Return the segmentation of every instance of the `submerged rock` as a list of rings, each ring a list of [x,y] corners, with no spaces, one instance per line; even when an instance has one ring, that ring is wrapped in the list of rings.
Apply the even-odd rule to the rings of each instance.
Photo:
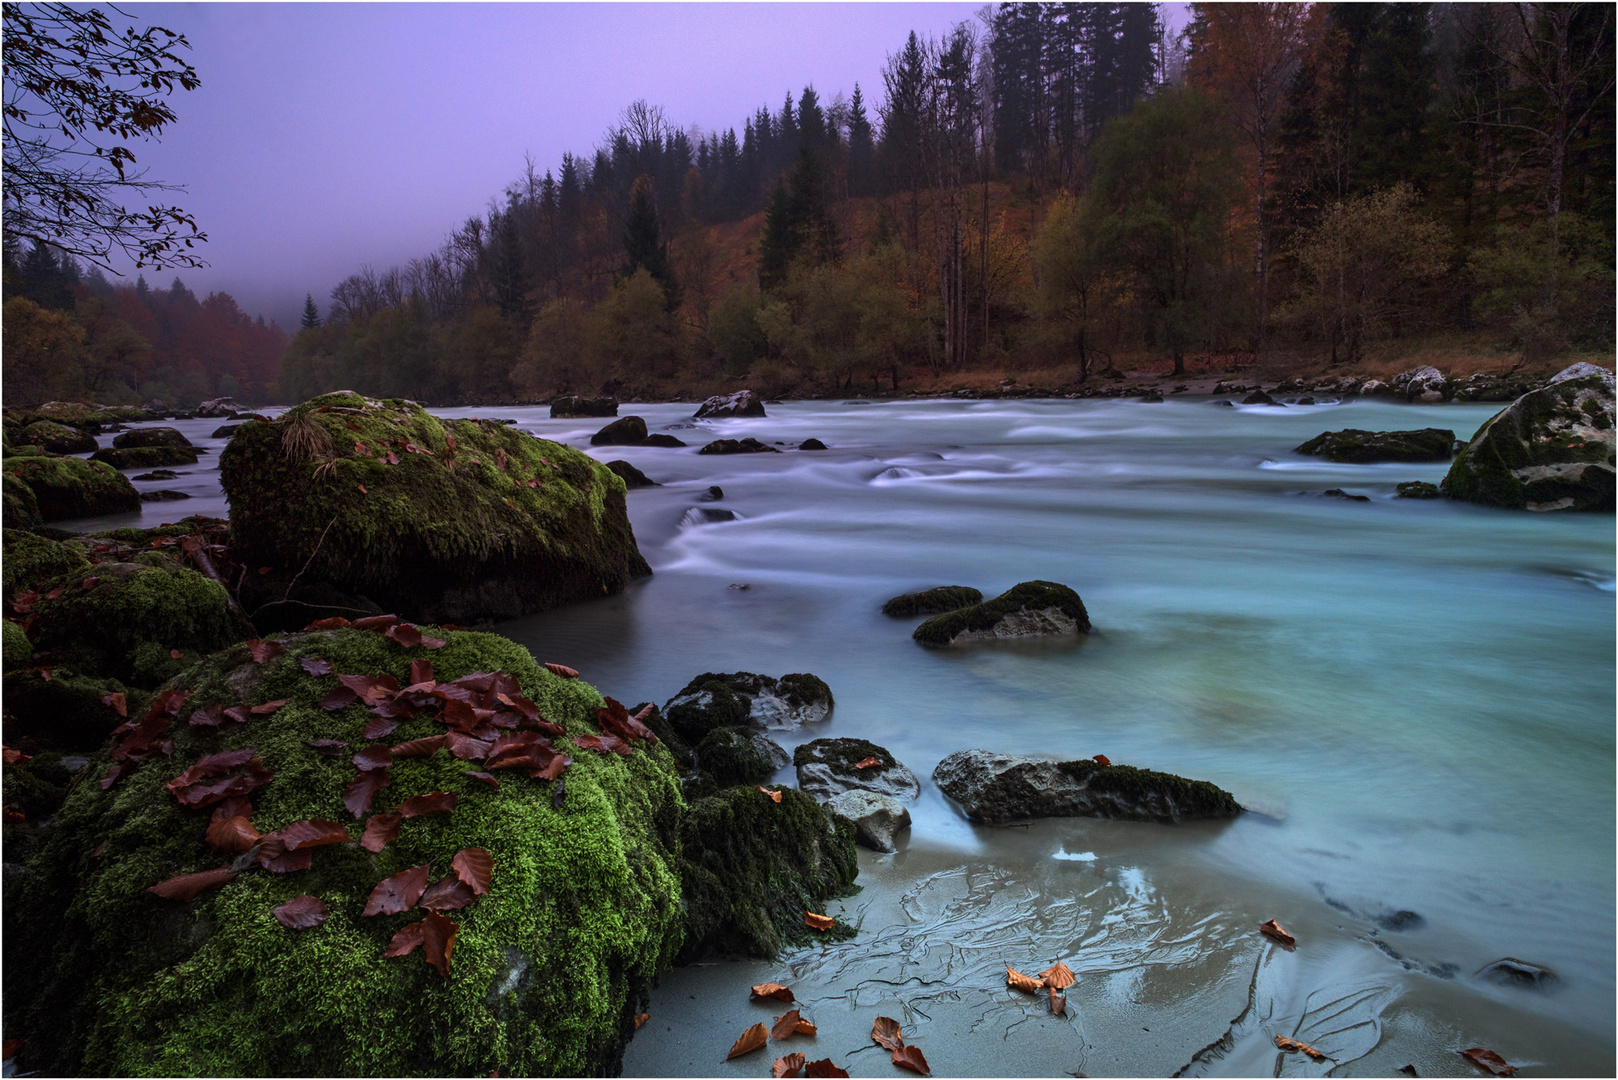
[[[1162,403],[1165,399],[1160,389],[1152,387],[1147,389],[1138,399],[1141,403]]]
[[[487,420],[440,420],[411,402],[373,400],[344,391],[315,398],[270,423],[252,423],[236,434],[221,454],[221,484],[231,503],[232,554],[246,566],[270,565],[360,596],[414,621],[478,621],[506,618],[620,591],[632,577],[650,574],[627,517],[624,483],[610,469],[579,451]]]
[[[720,727],[743,726],[766,730],[793,730],[807,723],[818,723],[830,716],[834,703],[830,688],[814,674],[786,674],[779,679],[747,672],[727,674],[706,673],[698,676],[663,706],[662,715],[687,744],[696,745],[710,732]]]
[[[1553,970],[1510,957],[1506,957],[1485,966],[1477,972],[1475,977],[1498,985],[1546,991],[1561,980]]]
[[[740,440],[728,439],[715,440],[702,447],[697,453],[705,455],[722,455],[748,453],[781,452],[751,436]]]
[[[238,424],[227,424],[219,427],[212,432],[210,438],[229,438],[244,425]]]
[[[814,451],[827,450],[827,445],[817,438],[812,437],[803,441],[797,448],[802,451]]]
[[[181,474],[165,469],[158,469],[151,472],[135,476],[131,479],[139,481],[147,481],[170,480],[178,478]]]
[[[702,775],[719,787],[762,783],[792,759],[786,750],[758,730],[735,726],[713,729],[694,748],[695,765]]]
[[[639,445],[646,447],[671,448],[678,448],[688,446],[685,442],[675,437],[661,433],[653,433],[646,436]]]
[[[33,445],[53,454],[74,454],[94,452],[100,448],[95,437],[78,428],[48,420],[41,420],[24,427],[14,440],[18,445]]]
[[[108,464],[73,457],[28,456],[6,458],[0,467],[8,478],[14,478],[26,487],[32,495],[40,519],[45,522],[136,511],[140,508],[139,496],[129,480]],[[20,491],[14,491],[8,479],[6,509],[11,512],[13,495],[19,500],[19,510],[26,505]],[[7,527],[18,527],[8,519]]]
[[[570,395],[556,398],[550,405],[550,417],[557,418],[608,417],[617,415],[618,403],[616,399],[609,397],[598,397],[592,398]]]
[[[720,395],[708,398],[699,407],[694,415],[698,418],[760,417],[766,416],[763,401],[751,390],[742,390],[730,395]]]
[[[854,839],[857,844],[879,852],[887,853],[895,850],[894,835],[911,825],[911,819],[908,808],[891,796],[864,790],[850,790],[837,795],[826,804],[829,811],[850,821],[854,826]]]
[[[660,486],[629,462],[622,460],[614,460],[606,463],[606,467],[622,479],[628,489],[633,489]]]
[[[884,604],[882,610],[884,614],[895,617],[942,613],[959,610],[982,602],[982,593],[974,588],[962,586],[946,586],[894,597]]]
[[[1263,405],[1278,406],[1281,404],[1274,401],[1272,397],[1261,389],[1256,389],[1242,400],[1242,404],[1247,405]]]
[[[929,618],[915,629],[912,638],[925,645],[938,647],[969,641],[1085,633],[1090,632],[1091,624],[1081,598],[1068,586],[1046,581],[1023,582],[992,600]]]
[[[189,493],[171,489],[160,489],[158,490],[140,492],[140,497],[143,502],[179,501],[191,498]]]
[[[1453,430],[1429,428],[1409,431],[1377,432],[1353,429],[1324,433],[1296,447],[1296,452],[1343,463],[1367,463],[1385,461],[1416,462],[1436,462],[1450,460],[1455,438]]]
[[[609,445],[638,445],[648,437],[647,427],[644,420],[637,416],[625,416],[602,428],[591,437],[590,442],[592,446]]]
[[[1423,481],[1414,481],[1410,482],[1402,482],[1397,485],[1397,497],[1412,499],[1436,499],[1440,497],[1441,493],[1437,485]]]
[[[1331,488],[1321,492],[1321,496],[1338,498],[1350,501],[1366,502],[1370,501],[1369,497],[1364,495],[1352,494],[1340,488]]]
[[[896,760],[888,750],[865,740],[853,738],[823,738],[798,746],[792,756],[800,789],[823,803],[848,791],[861,790],[908,801],[916,799],[920,793],[920,784],[913,772]],[[861,770],[855,766],[870,758],[878,758],[878,763]]]
[[[1613,513],[1615,505],[1615,486],[1614,375],[1593,365],[1579,364],[1564,370],[1546,386],[1523,396],[1485,423],[1456,457],[1440,488],[1449,497],[1493,506],[1541,511],[1573,510]]]
[[[1041,817],[1082,816],[1163,822],[1235,816],[1241,809],[1231,794],[1210,783],[1122,765],[1104,765],[1095,760],[1053,761],[1017,757],[979,749],[959,751],[939,762],[932,779],[972,820],[992,823]]]

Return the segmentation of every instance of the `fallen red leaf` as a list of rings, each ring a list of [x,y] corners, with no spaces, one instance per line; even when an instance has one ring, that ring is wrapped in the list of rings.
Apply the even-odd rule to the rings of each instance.
[[[398,873],[384,879],[373,889],[362,912],[364,916],[399,914],[414,906],[426,889],[430,873],[430,865],[424,864]]]
[[[384,957],[395,957],[407,955],[424,942],[424,921],[417,921],[405,925],[395,934],[384,952]]]
[[[418,646],[422,643],[422,635],[418,628],[408,623],[397,623],[383,630],[384,636],[405,648],[412,648]]]
[[[358,695],[350,688],[344,685],[339,685],[326,693],[319,701],[319,705],[326,711],[335,711],[354,703],[358,700]]]
[[[1294,947],[1296,943],[1295,937],[1288,933],[1276,920],[1272,919],[1260,925],[1260,932],[1287,947]]]
[[[1105,755],[1101,754],[1093,755],[1093,760],[1103,766],[1110,766],[1111,764],[1110,759]]]
[[[368,494],[368,490],[364,485],[360,483],[356,483],[356,487],[357,491],[361,494]]]
[[[486,850],[479,848],[470,848],[459,851],[452,859],[452,867],[458,878],[468,886],[476,896],[488,894],[492,883],[493,863],[492,855]]]
[[[246,724],[251,717],[251,710],[249,706],[245,705],[239,705],[223,710],[222,717],[228,718],[237,723]]]
[[[791,990],[783,985],[772,983],[767,983],[751,987],[751,998],[773,998],[788,1003],[792,1003],[796,1000]]]
[[[1054,965],[1040,973],[1043,985],[1057,990],[1064,990],[1076,982],[1076,976],[1063,962],[1059,961]]]
[[[398,726],[398,719],[382,717],[377,717],[368,721],[362,730],[362,736],[367,739],[375,740],[383,738],[392,733]]]
[[[572,759],[558,753],[544,769],[530,769],[529,776],[533,779],[543,779],[549,781],[555,781],[568,766],[572,763]],[[557,791],[553,796],[553,806],[560,806],[560,800],[562,796],[562,788],[559,784]]]
[[[431,813],[452,812],[458,800],[458,794],[450,792],[437,791],[411,797],[393,809],[404,818],[409,819]]]
[[[283,841],[288,851],[347,842],[352,838],[340,823],[323,819],[304,819],[292,823],[277,831],[275,835]]]
[[[250,850],[260,838],[258,831],[252,826],[249,818],[244,816],[233,816],[210,823],[204,839],[210,848],[223,854],[238,855]]]
[[[807,1078],[848,1078],[850,1074],[845,1070],[831,1062],[829,1058],[806,1063],[804,1075]]]
[[[127,705],[126,694],[122,692],[105,694],[101,699],[102,703],[112,708],[121,717],[127,717]]]
[[[636,1015],[635,1020],[635,1026],[637,1030],[643,1026],[649,1018],[649,1013],[641,1013]]]
[[[447,735],[438,735],[413,740],[395,745],[392,749],[392,753],[395,758],[414,758],[429,757],[447,745]]]
[[[779,804],[782,800],[782,792],[779,790],[770,790],[760,785],[756,785],[758,790],[770,798],[774,803]]]
[[[930,1075],[930,1070],[925,1058],[920,1049],[914,1046],[903,1046],[894,1050],[891,1060],[894,1065],[906,1068],[923,1075]]]
[[[1315,1061],[1321,1061],[1326,1059],[1326,1055],[1313,1047],[1306,1043],[1283,1036],[1275,1036],[1274,1040],[1276,1047],[1285,1052],[1302,1052]]]
[[[172,877],[145,890],[160,897],[187,903],[201,893],[221,886],[237,876],[235,871],[225,868],[205,871]]]
[[[257,716],[270,715],[289,703],[289,699],[278,699],[250,707],[250,715]]]
[[[869,756],[856,763],[854,767],[858,770],[861,770],[883,764],[878,757],[873,756]]]
[[[274,873],[287,873],[309,869],[312,864],[312,850],[288,850],[284,841],[277,835],[272,834],[263,838],[257,846],[257,860],[262,867]]]
[[[900,1026],[894,1019],[879,1016],[873,1024],[871,1035],[873,1041],[889,1050],[896,1050],[903,1046],[903,1040]]]
[[[256,639],[246,642],[254,662],[264,664],[286,650],[285,646],[278,642],[263,641]]]
[[[797,1077],[805,1064],[805,1055],[801,1053],[794,1053],[777,1059],[773,1064],[771,1074],[773,1078]]]
[[[603,753],[614,752],[626,757],[631,752],[631,748],[621,739],[612,735],[604,735],[589,734],[573,737],[572,741],[577,748],[594,750]]]
[[[391,778],[386,770],[377,770],[362,773],[347,785],[344,790],[343,801],[345,806],[356,819],[363,817],[365,813],[369,811],[373,797],[378,790],[391,785]]]
[[[32,756],[23,754],[19,751],[8,747],[3,747],[0,756],[6,764],[19,764],[24,763],[32,759]]]
[[[306,740],[305,745],[315,749],[324,756],[339,756],[349,745],[346,741],[331,739],[320,739],[318,740]]]
[[[325,921],[329,914],[329,909],[323,901],[305,893],[271,910],[275,917],[285,928],[297,930],[308,929],[318,926]]]
[[[455,910],[465,907],[475,898],[471,888],[456,876],[448,875],[425,890],[417,905],[423,909],[436,911]]]
[[[1053,1015],[1064,1015],[1066,1002],[1065,997],[1060,995],[1053,987],[1048,992],[1050,1007]]]
[[[361,772],[368,772],[389,767],[393,761],[393,752],[389,747],[383,744],[370,744],[352,756],[351,761]]]
[[[1519,1072],[1518,1068],[1509,1064],[1499,1055],[1493,1051],[1482,1048],[1469,1048],[1458,1052],[1476,1065],[1485,1069],[1495,1076],[1514,1076]]]
[[[341,617],[329,617],[313,621],[304,628],[305,632],[332,630],[352,627],[353,623],[348,619]]]
[[[81,583],[81,590],[88,591],[94,588],[101,578],[93,576],[84,579]]]
[[[467,773],[468,778],[473,779],[492,787],[499,788],[499,780],[487,772],[469,771]]]
[[[366,819],[364,832],[360,841],[362,848],[373,853],[380,853],[385,846],[397,837],[402,819],[401,815],[388,813],[376,813]]]
[[[169,654],[171,659],[178,660],[183,657],[182,651],[177,649],[171,649]]]
[[[11,1060],[20,1050],[24,1044],[24,1040],[20,1039],[6,1039],[0,1046],[0,1060]]]
[[[795,1033],[802,1018],[798,1009],[788,1010],[785,1015],[776,1018],[770,1032],[771,1038],[777,1040],[782,1040]]]
[[[309,676],[320,677],[330,674],[333,670],[330,661],[322,658],[307,657],[300,660],[300,666]]]
[[[1007,966],[1007,985],[1012,988],[1028,994],[1038,994],[1044,988],[1041,981]]]
[[[379,615],[361,618],[353,621],[351,625],[356,629],[365,630],[383,630],[399,621],[399,617],[394,614]]]
[[[757,1023],[746,1030],[736,1041],[727,1055],[726,1060],[732,1059],[741,1055],[753,1052],[764,1046],[768,1042],[769,1035],[768,1031],[763,1023]]]
[[[423,942],[426,958],[446,979],[458,926],[446,917],[431,910],[424,919]]]
[[[392,698],[398,689],[397,681],[390,675],[370,676],[338,674],[339,681],[354,692],[357,696],[369,705]]]
[[[221,704],[216,703],[193,711],[188,720],[189,726],[198,727],[218,727],[224,720],[224,710]]]
[[[0,816],[7,822],[22,822],[27,820],[25,815],[9,806],[5,806],[0,812]]]
[[[547,662],[543,666],[552,673],[564,679],[572,679],[577,678],[579,674],[578,670],[561,664]]]
[[[833,930],[836,921],[831,917],[806,911],[804,915],[805,923],[808,927],[820,931]]]

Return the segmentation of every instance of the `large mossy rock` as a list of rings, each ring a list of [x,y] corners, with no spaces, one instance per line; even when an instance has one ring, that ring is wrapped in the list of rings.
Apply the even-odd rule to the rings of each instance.
[[[323,658],[337,673],[388,674],[405,686],[412,660],[430,659],[439,681],[487,671],[515,675],[524,694],[573,738],[596,733],[591,720],[602,699],[589,685],[545,672],[522,647],[494,635],[452,632],[443,650],[405,649],[378,633],[345,630],[288,636],[283,654],[258,665],[241,645],[202,662],[169,685],[191,691],[165,736],[174,740],[172,757],[154,754],[104,791],[110,748],[83,770],[47,837],[5,896],[5,1031],[26,1041],[19,1067],[49,1075],[296,1076],[614,1075],[652,979],[668,967],[681,941],[678,784],[666,752],[641,742],[628,756],[575,748],[560,783],[528,778],[524,769],[500,769],[496,788],[467,775],[476,767],[447,753],[394,760],[373,812],[439,790],[458,796],[453,810],[403,820],[396,838],[376,855],[358,845],[362,827],[342,802],[370,714],[358,703],[328,713],[318,702],[339,680],[305,674],[301,660]],[[252,825],[265,833],[311,817],[343,823],[352,841],[313,849],[311,868],[278,875],[249,860],[235,879],[184,904],[147,891],[170,877],[228,865],[203,842],[213,808],[183,809],[165,785],[206,753],[251,748],[274,778],[252,794]],[[383,878],[425,864],[435,882],[450,873],[456,852],[484,848],[494,860],[490,892],[445,915],[458,925],[446,978],[417,953],[384,957],[392,936],[422,913],[363,917],[367,897]],[[836,833],[794,801],[779,808],[755,790],[749,794],[824,838],[802,875],[834,888],[852,875],[852,859],[836,862]],[[198,706],[280,701],[288,704],[245,723],[195,728],[184,719]],[[271,911],[303,893],[322,899],[330,915],[314,929],[288,930]],[[443,734],[437,720],[404,719],[387,743]],[[798,835],[759,816],[760,844]],[[700,892],[707,911],[733,907],[724,888]],[[311,741],[344,740],[350,748],[328,758]],[[716,835],[710,810],[692,826],[696,837]],[[726,854],[742,844],[734,833],[717,837]],[[749,874],[718,867],[729,882]]]
[[[245,565],[268,565],[370,600],[415,621],[475,622],[507,618],[621,591],[631,578],[651,573],[637,547],[627,514],[624,483],[606,467],[577,450],[490,421],[437,419],[410,401],[374,401],[346,391],[315,398],[269,423],[251,423],[236,433],[221,455],[221,482],[230,503],[232,553]]]
[[[100,448],[95,437],[77,428],[47,420],[39,420],[23,428],[15,440],[17,444],[37,446],[51,453],[60,454],[92,453]]]
[[[47,420],[92,432],[124,422],[136,422],[149,419],[148,414],[140,408],[128,406],[113,406],[75,402],[48,402],[43,404],[18,411],[16,415],[26,424],[39,420]]]
[[[661,715],[686,744],[697,746],[710,732],[723,727],[751,727],[763,730],[794,730],[805,724],[826,720],[835,704],[827,683],[810,673],[785,674],[780,679],[748,672],[730,673],[706,673],[699,675],[664,705]]]
[[[0,505],[0,520],[7,530],[26,530],[38,528],[43,525],[36,496],[28,484],[10,470],[0,473],[0,488],[3,492],[3,501]]]
[[[15,593],[60,575],[79,573],[89,576],[91,565],[81,546],[62,542],[19,529],[7,528],[0,535],[3,539],[0,543],[0,577],[3,581],[4,597],[8,605]]]
[[[1576,510],[1612,513],[1615,508],[1615,406],[1613,374],[1592,364],[1577,364],[1557,375],[1548,385],[1521,397],[1484,424],[1457,456],[1440,488],[1452,498],[1499,507],[1540,511]]]
[[[1407,462],[1433,462],[1450,460],[1455,439],[1453,430],[1429,428],[1409,431],[1375,432],[1353,429],[1324,433],[1294,448],[1299,453],[1345,463],[1369,463],[1386,461]]]
[[[1235,816],[1241,809],[1231,794],[1208,782],[1094,760],[1058,761],[1038,760],[978,750],[964,750],[946,756],[934,770],[933,779],[948,797],[956,801],[970,820],[990,823],[1058,816],[1083,816],[1163,822]]]
[[[913,632],[913,639],[930,647],[941,647],[965,641],[990,640],[1089,633],[1091,624],[1081,598],[1069,587],[1056,583],[1036,580],[1022,583],[991,600],[933,617],[922,623]]]
[[[116,468],[101,462],[72,457],[38,455],[6,457],[0,464],[0,471],[27,486],[34,498],[40,520],[47,522],[138,511],[141,505],[139,496],[131,483]],[[7,481],[6,511],[12,510],[12,485]],[[6,520],[6,527],[28,527],[20,522]],[[23,517],[26,508],[19,505],[19,518]]]
[[[146,695],[117,679],[55,665],[46,673],[33,667],[6,671],[3,684],[5,708],[2,732],[5,745],[29,753],[44,750],[87,754],[99,748],[124,719],[108,701],[110,695],[125,694],[126,709],[137,708]]]
[[[702,775],[718,787],[758,784],[770,778],[777,769],[786,765],[791,758],[784,749],[760,731],[741,727],[723,727],[710,732],[695,748],[695,763]]]

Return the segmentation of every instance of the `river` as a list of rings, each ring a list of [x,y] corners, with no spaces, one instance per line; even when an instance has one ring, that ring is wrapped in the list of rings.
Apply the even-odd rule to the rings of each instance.
[[[624,406],[690,449],[592,448],[599,459],[626,458],[663,486],[629,493],[630,518],[654,574],[617,596],[501,624],[495,628],[626,702],[667,699],[700,671],[814,672],[836,695],[833,718],[795,739],[854,734],[886,746],[924,781],[899,853],[861,853],[864,890],[832,909],[863,927],[858,940],[759,963],[679,970],[653,996],[653,1022],[630,1047],[626,1074],[756,1075],[759,1059],[720,1060],[751,1015],[745,983],[792,977],[822,1030],[814,1046],[779,1045],[889,1074],[864,1033],[877,1010],[900,1019],[940,1074],[1301,1072],[1473,1074],[1455,1050],[1480,1045],[1550,1075],[1614,1073],[1614,522],[1609,515],[1540,515],[1393,497],[1398,481],[1441,479],[1445,465],[1337,465],[1291,451],[1321,430],[1444,427],[1467,439],[1499,405],[1408,405],[1362,400],[1299,407],[1219,407],[1205,397],[1164,401],[957,401],[770,404],[768,417],[691,425],[691,405]],[[1000,830],[967,823],[926,779],[943,756],[970,747],[1036,755],[1093,756],[1216,782],[1257,812],[1229,822],[1179,827],[1073,819]],[[990,596],[1030,578],[1063,582],[1081,594],[1096,629],[1083,640],[925,650],[878,608],[890,595],[941,585],[972,585]],[[146,505],[140,524],[223,510],[212,420],[176,424],[213,453],[179,480],[137,485],[191,490],[189,502]],[[1080,977],[1067,1019],[1005,992],[1002,962],[1035,972],[1064,956]],[[581,446],[603,421],[550,419],[543,408],[442,409],[443,414],[514,417],[525,431]],[[1494,985],[1473,973],[1507,956],[1555,971],[1549,989]],[[695,448],[718,435],[777,443],[784,453],[699,457]],[[1321,1066],[1275,1051],[1270,1035],[1296,1033],[1333,1057]],[[1295,955],[1267,947],[1253,929],[1274,916],[1300,937]],[[1367,503],[1319,494],[1331,487],[1370,497]],[[813,435],[830,450],[791,449]],[[134,515],[74,527],[136,523]]]

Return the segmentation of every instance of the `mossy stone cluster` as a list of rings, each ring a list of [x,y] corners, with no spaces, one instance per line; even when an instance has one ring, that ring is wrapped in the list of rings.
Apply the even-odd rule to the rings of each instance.
[[[138,511],[141,505],[138,493],[118,470],[103,462],[41,454],[8,456],[0,464],[5,477],[4,525],[9,528],[32,528],[31,517],[43,522]]]
[[[118,469],[144,469],[197,464],[199,451],[190,446],[158,445],[147,445],[122,448],[105,448],[96,451],[91,460],[104,463]]]
[[[894,597],[884,604],[882,610],[884,614],[895,617],[938,614],[959,610],[982,602],[982,593],[974,588],[962,586],[946,586]]]
[[[471,765],[448,755],[396,760],[376,810],[434,790],[458,794],[455,810],[404,821],[397,839],[375,856],[350,843],[317,849],[310,870],[280,875],[253,869],[183,905],[146,892],[161,880],[226,864],[202,842],[210,811],[181,809],[164,784],[205,753],[251,747],[276,777],[254,795],[254,826],[264,833],[309,816],[343,822],[357,839],[361,828],[340,801],[355,772],[347,757],[324,757],[308,742],[336,738],[359,750],[368,713],[357,704],[329,713],[317,703],[338,681],[306,675],[299,661],[320,656],[338,672],[409,676],[410,660],[430,657],[441,680],[486,670],[512,673],[543,713],[575,735],[589,733],[600,696],[586,684],[548,674],[518,645],[493,635],[450,632],[441,651],[405,650],[376,632],[338,631],[289,636],[285,653],[260,666],[242,645],[213,656],[170,684],[192,690],[182,718],[194,704],[289,702],[271,715],[212,730],[175,722],[173,757],[152,756],[106,792],[96,782],[109,765],[108,748],[79,775],[53,829],[5,897],[5,1020],[8,1037],[25,1039],[24,1067],[54,1075],[614,1075],[651,978],[668,967],[681,941],[678,785],[667,753],[644,744],[627,757],[576,749],[560,785],[503,769],[496,789],[467,776]],[[441,877],[457,850],[484,847],[495,859],[492,891],[451,916],[459,928],[447,979],[416,955],[385,960],[382,950],[411,915],[361,917],[367,896],[382,877],[426,863]],[[304,892],[322,898],[332,914],[314,930],[291,931],[273,919],[272,908]],[[403,721],[390,742],[440,733],[440,724],[421,718]]]
[[[100,448],[95,437],[80,429],[48,420],[39,420],[23,428],[14,440],[15,444],[36,446],[48,452],[58,454],[74,454],[94,452]]]
[[[326,582],[414,620],[468,622],[506,618],[619,591],[634,577],[651,573],[636,546],[626,511],[624,482],[603,465],[574,449],[487,420],[440,420],[410,401],[379,401],[346,392],[316,397],[273,421],[249,423],[235,434],[221,456],[221,482],[231,506],[231,545],[240,562],[304,573],[304,580]]]
[[[1343,463],[1369,463],[1385,461],[1410,462],[1437,462],[1450,460],[1455,440],[1454,431],[1446,429],[1427,428],[1417,430],[1380,432],[1352,429],[1324,433],[1296,447],[1296,452]]]
[[[933,647],[947,646],[963,635],[992,633],[1005,619],[1025,612],[1036,613],[1054,609],[1073,622],[1078,632],[1087,634],[1092,626],[1080,596],[1070,588],[1058,583],[1036,580],[1018,584],[991,600],[930,618],[915,629],[912,636],[919,643]]]
[[[821,738],[801,745],[794,749],[792,761],[795,768],[814,763],[825,763],[835,774],[876,776],[900,765],[887,749],[863,739],[851,738]],[[856,769],[857,763],[875,757],[879,763],[862,770]]]
[[[695,748],[695,762],[703,777],[718,787],[761,784],[788,761],[786,752],[761,732],[741,727],[723,727],[711,731]]]

